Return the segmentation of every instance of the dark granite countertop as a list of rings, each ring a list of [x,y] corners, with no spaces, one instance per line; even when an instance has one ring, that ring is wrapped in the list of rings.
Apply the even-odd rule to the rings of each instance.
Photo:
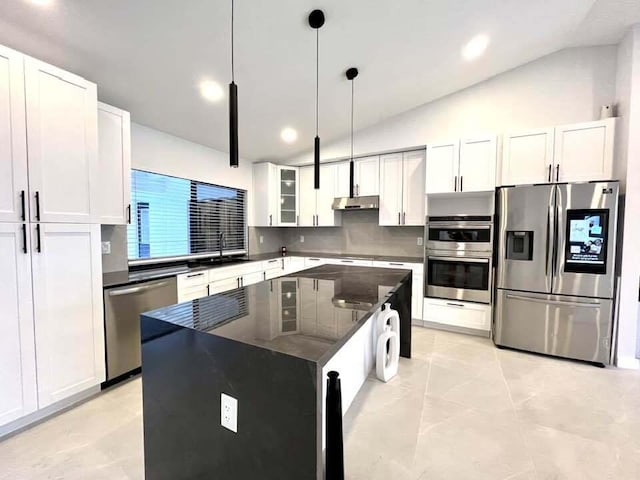
[[[234,290],[162,308],[143,314],[142,319],[163,320],[169,331],[176,326],[188,328],[324,364],[404,282],[411,280],[408,270],[337,265],[324,265],[293,274]]]

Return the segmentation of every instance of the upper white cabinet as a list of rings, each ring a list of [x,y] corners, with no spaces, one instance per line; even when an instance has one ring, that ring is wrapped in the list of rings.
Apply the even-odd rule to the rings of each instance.
[[[100,224],[125,224],[130,222],[131,137],[130,118],[129,112],[99,102],[98,107],[98,176],[100,180],[93,188],[98,220]]]
[[[339,212],[333,210],[332,206],[335,195],[337,164],[333,163],[321,164],[320,169],[320,190],[314,190],[314,166],[299,167],[300,195],[300,199],[299,226],[337,226],[341,225],[341,216]]]
[[[31,217],[32,221],[78,223],[89,223],[93,221],[92,210],[92,189],[96,184],[97,162],[97,92],[96,85],[82,78],[32,58],[25,57],[25,78],[28,162]]]
[[[548,182],[552,181],[554,138],[554,128],[543,129],[528,130],[517,132],[511,132],[504,135],[503,140],[503,153],[501,169],[501,185],[531,184]]]
[[[423,150],[417,151],[384,155],[380,157],[380,189],[379,224],[386,226],[410,225],[417,226],[424,225],[424,188],[425,154]]]
[[[278,226],[297,226],[299,219],[299,188],[298,167],[290,167],[278,166],[278,182],[279,188],[278,197],[279,201],[278,206]]]
[[[33,293],[35,320],[35,342],[39,409],[104,382],[105,376],[100,241],[100,225],[48,224],[32,224],[32,249]]]
[[[299,221],[300,198],[299,171],[298,167],[281,166],[270,163],[254,164],[253,170],[254,198],[254,226],[262,227],[267,226],[297,226]]]
[[[458,140],[444,142],[431,144],[427,145],[426,180],[425,190],[427,194],[438,193],[445,193],[457,191],[460,142]]]
[[[354,196],[372,196],[379,195],[380,189],[380,179],[379,175],[380,167],[380,156],[370,156],[354,159]],[[348,197],[350,194],[350,161],[337,163],[336,186],[335,197]]]
[[[0,298],[2,309],[0,320],[0,426],[33,412],[37,409],[37,396],[32,295],[31,276],[31,258],[29,250],[29,234],[25,224],[11,223],[0,223]]]
[[[425,192],[429,194],[440,193],[492,191],[495,187],[495,182],[497,155],[497,136],[484,136],[431,144],[427,145],[427,160]]]
[[[613,176],[614,141],[616,118],[562,126],[553,128],[541,129],[509,133],[504,136],[504,146],[501,170],[501,185],[605,180],[611,180]]]
[[[26,138],[26,129],[24,87],[24,58],[22,54],[7,48],[0,46],[0,221],[9,222],[25,221],[28,217],[28,199]]]
[[[555,163],[555,181],[561,182],[605,180],[611,180],[613,176],[614,143],[616,118],[612,118],[604,120],[556,127],[555,132],[554,157]]]

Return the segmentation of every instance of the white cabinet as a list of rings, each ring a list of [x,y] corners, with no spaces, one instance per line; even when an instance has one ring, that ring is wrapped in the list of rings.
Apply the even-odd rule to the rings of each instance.
[[[412,319],[423,320],[424,284],[424,267],[422,263],[397,262],[389,261],[374,261],[372,267],[383,268],[408,269],[412,270]]]
[[[612,118],[604,120],[556,127],[555,132],[554,157],[555,163],[555,182],[569,182],[603,180],[611,180],[613,176],[613,165],[615,128],[616,118]]]
[[[554,141],[554,128],[548,128],[506,133],[503,138],[503,152],[501,170],[501,185],[510,185],[529,184],[551,182],[554,163],[553,157]]]
[[[209,294],[209,289],[207,284],[202,286],[197,286],[184,288],[178,291],[178,302],[184,302],[194,300],[200,298],[207,297]]]
[[[460,144],[459,140],[431,144],[427,145],[426,174],[426,181],[425,190],[427,194],[440,193],[447,193],[457,191],[459,160],[459,154]]]
[[[255,272],[244,274],[241,279],[241,285],[244,286],[252,285],[260,282],[264,280],[264,272],[261,270]]]
[[[332,206],[335,195],[336,173],[338,168],[336,164],[324,164],[320,166],[320,189],[314,190],[314,166],[307,166],[299,168],[300,188],[300,199],[299,226],[337,226],[341,225],[341,216],[339,212],[333,210]]]
[[[98,181],[94,188],[96,202],[97,222],[103,224],[126,224],[130,222],[131,137],[130,118],[129,112],[99,102],[98,107]]]
[[[459,192],[473,192],[490,191],[495,188],[495,183],[497,156],[497,137],[493,135],[431,144],[427,146],[427,158],[425,190],[427,194]]]
[[[370,156],[354,159],[354,196],[372,196],[379,195],[380,181],[380,156]],[[335,197],[348,197],[350,194],[350,161],[336,163],[337,171]]]
[[[27,164],[26,137],[25,102],[24,95],[24,70],[23,55],[10,49],[0,46],[0,222],[15,222],[24,221],[28,216],[28,209]]]
[[[240,288],[240,277],[233,277],[229,278],[217,278],[209,282],[209,295],[212,295],[235,289]]]
[[[509,133],[504,136],[504,145],[501,169],[501,185],[511,185],[542,183],[611,180],[613,176],[614,143],[616,118],[540,129]]]
[[[278,226],[297,226],[299,218],[299,188],[298,167],[290,167],[278,166],[278,184],[279,188],[278,197]]]
[[[278,222],[278,168],[275,164],[269,163],[258,163],[253,165],[253,192],[254,214],[254,226],[259,227],[264,227],[277,226]]]
[[[197,298],[208,296],[208,288],[209,276],[208,271],[204,270],[204,271],[186,273],[177,276],[177,294],[178,302],[183,302]]]
[[[326,264],[333,265],[337,265],[358,266],[371,267],[373,263],[371,260],[355,259],[341,258],[328,258],[323,262]]]
[[[424,186],[425,154],[423,150],[410,152],[389,154],[380,157],[380,191],[379,224],[387,226],[417,226],[424,225]]]
[[[0,320],[0,426],[1,426],[37,410],[37,394],[32,296],[31,273],[31,256],[29,250],[29,234],[25,224],[11,223],[0,223],[0,298],[2,309]]]
[[[29,184],[31,197],[31,217],[33,221],[72,223],[90,223],[94,221],[92,210],[92,191],[97,181],[97,94],[96,85],[79,77],[34,59],[25,57],[25,79]]]
[[[495,189],[496,181],[497,145],[497,135],[484,137],[461,139],[460,149],[459,184],[458,191],[463,192],[476,192],[491,191]]]
[[[104,382],[105,376],[100,241],[100,225],[48,224],[32,224],[32,243],[35,250],[32,256],[34,311],[35,315],[35,339],[39,409]]]
[[[480,331],[488,333],[491,329],[491,306],[489,305],[458,301],[445,300],[433,298],[424,298],[424,318],[425,322],[463,328]]]
[[[327,263],[325,259],[324,258],[312,257],[306,257],[304,261],[305,268],[312,268],[318,266],[323,265]]]

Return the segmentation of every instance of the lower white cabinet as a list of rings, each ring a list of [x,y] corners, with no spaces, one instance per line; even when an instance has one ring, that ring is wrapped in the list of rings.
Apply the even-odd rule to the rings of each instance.
[[[246,286],[255,284],[263,281],[264,277],[264,273],[261,269],[260,271],[258,271],[246,274],[241,277],[241,286]]]
[[[351,259],[342,258],[342,259],[329,258],[324,260],[324,264],[337,265],[358,266],[362,266],[369,267],[373,266],[373,262],[371,260]]]
[[[209,295],[209,291],[208,284],[200,286],[189,287],[183,288],[178,290],[178,302],[184,302],[194,300],[200,298],[206,297]]]
[[[80,224],[31,224],[32,244],[33,297],[34,301],[36,363],[37,369],[38,407],[42,408],[99,384],[105,380],[105,366],[101,270],[100,226]]]
[[[487,332],[491,331],[491,306],[477,303],[431,298],[424,298],[424,321],[433,323]]]
[[[0,223],[0,296],[0,303],[2,310],[0,317],[0,426],[33,412],[37,409],[37,393],[32,295],[31,274],[31,257],[29,251],[25,252],[25,238],[27,248],[29,244],[29,232],[25,224],[9,223]]]
[[[324,258],[312,257],[308,257],[304,259],[304,264],[306,268],[310,268],[326,264],[327,262]]]
[[[209,282],[209,295],[212,295],[235,289],[240,287],[239,277],[234,277],[228,278],[215,279]]]

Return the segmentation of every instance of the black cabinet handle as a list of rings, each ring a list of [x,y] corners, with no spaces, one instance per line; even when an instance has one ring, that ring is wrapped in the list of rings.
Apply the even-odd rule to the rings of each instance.
[[[127,214],[126,212],[127,218],[127,224],[131,224],[131,205],[130,203],[127,207]]]
[[[42,251],[40,230],[41,228],[40,224],[37,224],[35,228],[36,228],[37,240],[37,245],[36,249],[38,253],[41,253]]]
[[[458,181],[458,177],[456,175],[454,178],[454,191],[457,192]]]
[[[26,191],[22,190],[20,195],[21,199],[21,217],[22,221],[26,221],[26,209],[25,196],[25,192]]]
[[[464,191],[463,190],[463,177],[461,174],[460,179],[460,192]]]
[[[36,220],[39,221],[40,221],[40,195],[38,191],[35,192],[36,210]]]
[[[560,181],[559,180],[559,167],[560,167],[558,163],[556,166],[556,182]]]
[[[548,166],[548,182],[551,183],[552,177],[551,179],[552,173],[552,166],[550,163]]]
[[[272,215],[269,215],[269,226],[272,226]]]
[[[186,275],[187,278],[197,277],[205,275],[204,274],[204,272],[199,273],[191,274]]]
[[[398,225],[401,225],[401,214],[402,213],[398,212]]]
[[[28,252],[27,238],[26,229],[26,224],[22,224],[22,228],[23,246],[23,253],[27,254]]]

